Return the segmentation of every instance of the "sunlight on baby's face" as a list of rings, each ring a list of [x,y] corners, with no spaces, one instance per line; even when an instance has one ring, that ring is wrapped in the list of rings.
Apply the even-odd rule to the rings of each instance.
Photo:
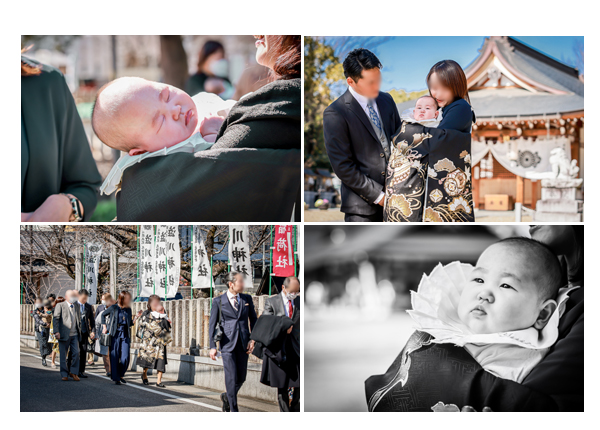
[[[126,121],[122,126],[130,133],[135,143],[134,147],[129,151],[129,155],[137,155],[147,152],[153,152],[164,148],[173,146],[189,138],[196,130],[198,123],[198,119],[196,107],[190,96],[178,88],[165,84],[144,80],[135,80],[130,84],[136,86],[132,90],[129,98],[124,107],[121,121]]]
[[[414,111],[414,116],[416,120],[421,121],[419,120],[432,119],[437,118],[438,114],[437,107],[435,101],[432,97],[426,96],[428,97],[422,97],[417,100]]]
[[[537,284],[540,278],[538,266],[527,253],[507,244],[498,243],[488,247],[480,257],[461,295],[458,307],[458,314],[462,322],[466,324],[472,332],[477,334],[496,333],[525,329],[533,326],[539,316],[541,301],[540,290]]]

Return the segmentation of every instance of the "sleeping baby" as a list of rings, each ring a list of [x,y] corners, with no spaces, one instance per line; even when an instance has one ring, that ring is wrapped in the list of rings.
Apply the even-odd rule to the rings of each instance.
[[[535,240],[522,237],[504,239],[488,247],[480,256],[475,267],[457,262],[444,266],[438,265],[429,276],[424,276],[417,292],[412,294],[413,309],[408,312],[416,324],[416,329],[433,335],[432,343],[450,343],[464,347],[484,369],[497,376],[521,382],[533,368],[546,354],[557,338],[559,317],[567,297],[564,291],[558,292],[561,285],[561,269],[557,258],[550,249]]]
[[[426,95],[417,99],[415,107],[406,110],[401,113],[401,120],[413,123],[417,123],[432,128],[436,128],[440,123],[442,118],[437,101],[433,97]]]
[[[162,156],[177,152],[196,152],[210,148],[214,142],[227,113],[235,101],[224,101],[214,94],[200,93],[193,97],[173,86],[136,77],[123,77],[108,83],[99,90],[92,112],[92,126],[95,133],[104,144],[125,153],[114,166],[100,189],[101,193],[109,194],[116,190],[120,182],[123,171],[129,166],[149,157]]]

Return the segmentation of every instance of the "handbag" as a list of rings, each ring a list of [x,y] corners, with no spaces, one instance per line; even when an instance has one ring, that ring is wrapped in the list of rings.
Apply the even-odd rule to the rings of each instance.
[[[108,347],[111,347],[112,337],[111,335],[107,333],[105,335],[104,333],[100,335],[100,345]]]
[[[88,341],[86,347],[86,352],[91,353],[93,353],[95,350],[94,345],[94,341],[90,338],[88,338]]]
[[[219,310],[218,319],[213,337],[214,342],[216,343],[220,342],[221,339],[223,334],[222,323],[221,301],[222,300],[219,300]]]

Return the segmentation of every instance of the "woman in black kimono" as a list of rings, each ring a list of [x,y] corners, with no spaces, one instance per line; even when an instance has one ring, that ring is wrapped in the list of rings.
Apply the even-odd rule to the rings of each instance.
[[[499,378],[484,370],[465,349],[451,344],[433,344],[428,342],[430,335],[417,331],[411,337],[401,352],[385,374],[371,376],[365,383],[369,411],[432,411],[434,406],[441,406],[447,410],[480,411],[485,409],[493,411],[584,411],[584,292],[583,284],[584,240],[584,227],[565,225],[539,225],[530,227],[531,237],[544,243],[558,255],[564,269],[564,283],[576,288],[571,291],[558,327],[558,339],[549,352],[533,369],[521,383]]]
[[[45,221],[64,222],[89,220],[97,204],[97,190],[102,181],[92,155],[87,137],[73,98],[62,74],[59,70],[22,56],[21,61],[21,222],[36,222]]]
[[[468,95],[466,77],[461,67],[453,60],[445,60],[434,64],[427,77],[427,84],[431,95],[442,109],[442,120],[437,128],[429,128],[418,124],[403,122],[400,129],[392,138],[392,152],[387,170],[385,197],[384,220],[388,222],[474,222],[471,182],[471,126],[475,119]]]
[[[139,221],[147,222],[158,221],[174,222],[207,221],[233,222],[254,221],[289,221],[293,218],[300,220],[301,118],[301,36],[255,36],[257,49],[256,62],[270,68],[273,81],[245,96],[233,106],[220,129],[212,149],[194,154],[181,153],[149,159],[128,168],[123,174],[121,190],[117,194],[117,220],[130,222]]]

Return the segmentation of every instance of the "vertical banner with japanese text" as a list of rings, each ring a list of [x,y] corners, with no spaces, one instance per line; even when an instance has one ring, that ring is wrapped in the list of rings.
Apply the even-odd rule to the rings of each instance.
[[[148,297],[154,293],[154,226],[150,225],[140,225],[139,250],[139,262],[140,290],[139,297]]]
[[[245,288],[249,288],[253,286],[252,277],[252,269],[250,259],[249,234],[249,227],[246,225],[230,225],[229,228],[230,239],[228,257],[231,270],[243,273],[246,275],[245,280]]]
[[[96,304],[98,277],[98,272],[102,249],[102,243],[88,242],[86,246],[84,282],[85,284],[85,288],[89,293],[90,295],[88,300],[90,304]]]
[[[210,265],[210,260],[208,256],[200,229],[196,227],[194,230],[192,246],[192,262],[193,266],[192,275],[192,289],[205,288],[210,288],[211,284],[212,268]]]
[[[171,298],[175,297],[179,287],[180,269],[180,257],[179,234],[178,227],[170,225],[157,225],[155,244],[155,259],[154,263],[155,275],[155,293],[161,297]]]
[[[283,277],[294,276],[294,257],[293,234],[293,225],[279,225],[275,227],[275,233],[273,243],[273,272],[274,276]]]

